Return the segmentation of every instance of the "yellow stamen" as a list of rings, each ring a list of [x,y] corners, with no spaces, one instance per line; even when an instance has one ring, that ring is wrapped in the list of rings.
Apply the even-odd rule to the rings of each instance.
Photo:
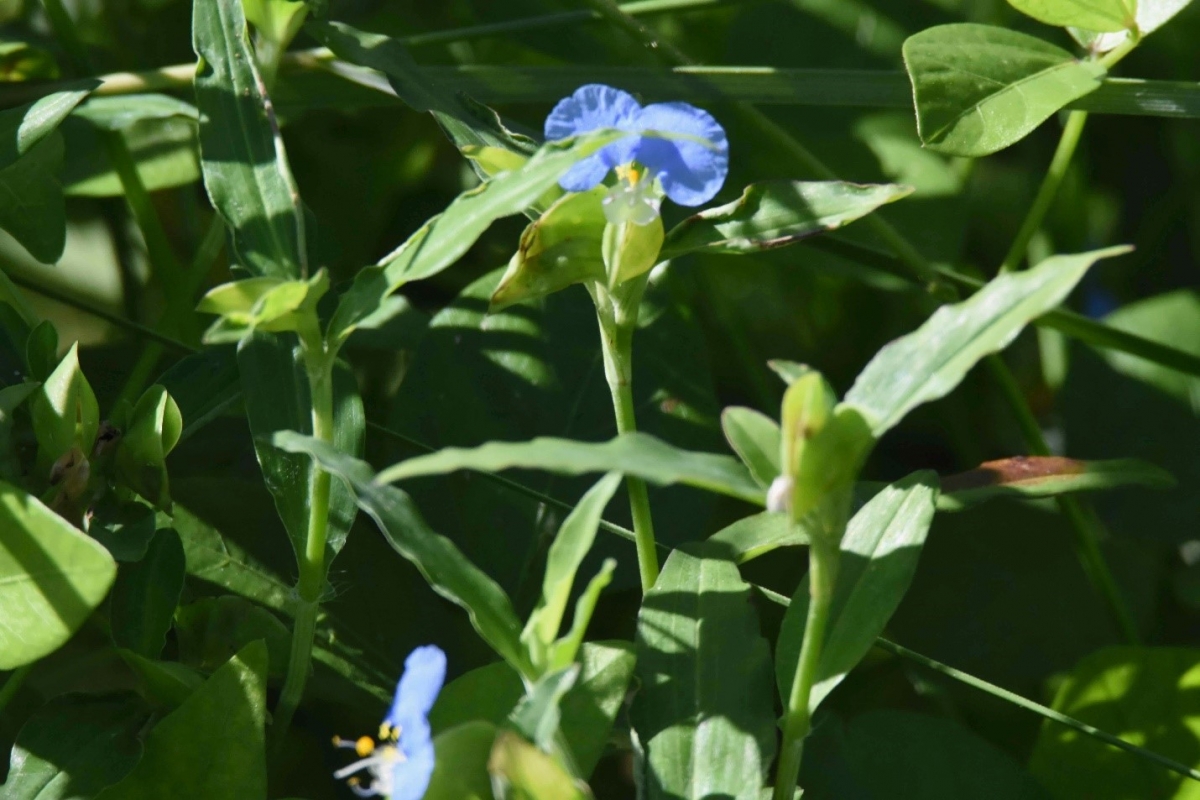
[[[355,742],[355,750],[360,757],[365,757],[374,752],[376,746],[374,740],[368,736],[362,736]]]

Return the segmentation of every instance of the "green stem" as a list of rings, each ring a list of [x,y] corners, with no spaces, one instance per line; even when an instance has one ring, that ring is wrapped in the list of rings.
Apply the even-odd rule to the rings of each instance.
[[[809,555],[809,579],[810,599],[801,649],[788,701],[783,728],[783,735],[773,795],[773,800],[793,800],[802,759],[804,741],[811,728],[811,693],[817,677],[833,595],[839,552],[835,539],[829,539],[813,539]]]
[[[14,671],[9,677],[0,690],[0,713],[3,713],[4,710],[18,692],[26,679],[32,670],[34,664],[27,664]]]
[[[1030,241],[1041,227],[1058,193],[1078,144],[1089,114],[1083,111],[1073,111],[1069,114],[1053,157],[1033,202],[1000,268],[1001,273],[1017,270],[1024,258]]]
[[[635,433],[637,428],[632,389],[632,348],[640,301],[649,275],[645,274],[610,290],[598,283],[590,287],[596,307],[600,330],[605,373],[612,398],[618,434]],[[645,593],[656,583],[659,572],[655,538],[647,488],[643,479],[627,476],[626,481],[630,504],[642,588]]]
[[[1128,643],[1136,645],[1140,643],[1140,637],[1134,617],[1107,563],[1099,544],[1104,536],[1103,526],[1090,507],[1074,496],[1060,496],[1055,498],[1060,510],[1070,524],[1078,557],[1091,582],[1105,600],[1116,626]],[[1047,456],[1051,453],[1037,420],[1024,398],[1016,379],[999,355],[988,356],[987,363],[994,378],[1015,414],[1017,423],[1031,453],[1038,456]]]
[[[302,699],[310,668],[315,631],[325,579],[325,551],[327,539],[330,502],[331,476],[314,464],[310,480],[309,519],[304,551],[299,558],[299,577],[297,588],[300,602],[293,632],[288,668],[281,694],[273,716],[273,736],[277,747],[282,745],[294,714]],[[314,438],[327,442],[333,442],[333,425],[332,358],[325,353],[319,332],[311,331],[302,337],[312,405],[311,419]]]

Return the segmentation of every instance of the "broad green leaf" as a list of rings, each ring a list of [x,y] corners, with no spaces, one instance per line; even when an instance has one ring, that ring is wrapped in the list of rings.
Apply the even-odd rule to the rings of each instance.
[[[302,0],[243,0],[246,18],[266,40],[280,47],[285,47],[299,31],[303,24],[308,11],[308,4]]]
[[[541,594],[537,605],[529,617],[521,638],[528,649],[535,667],[559,669],[566,664],[549,668],[547,660],[551,646],[558,637],[577,571],[591,548],[604,511],[621,483],[620,473],[611,473],[600,480],[581,500],[560,527],[547,556]]]
[[[561,729],[581,775],[590,775],[606,748],[614,721],[624,702],[633,672],[635,660],[632,644],[625,642],[585,642],[579,650],[580,677],[561,702]],[[465,673],[444,688],[430,716],[431,724],[435,732],[444,731],[473,720],[485,720],[497,725],[503,724],[524,694],[524,687],[518,674],[505,662],[497,662]]]
[[[1079,254],[1050,257],[1026,272],[1004,274],[994,279],[966,301],[941,307],[916,331],[894,341],[883,348],[862,371],[845,397],[845,404],[856,408],[866,417],[877,439],[917,406],[944,396],[953,390],[979,360],[1006,347],[1029,322],[1062,302],[1096,260],[1126,253],[1128,248],[1119,247]]]
[[[178,662],[150,659],[125,649],[117,649],[120,656],[139,679],[139,691],[151,702],[158,706],[173,709],[182,704],[204,681],[204,676],[192,668]]]
[[[1016,760],[961,724],[945,718],[887,709],[866,711],[845,722],[835,715],[824,716],[805,744],[801,781],[805,800],[965,800],[1047,800],[1047,794]]]
[[[1104,322],[1114,328],[1185,350],[1195,355],[1200,355],[1200,294],[1193,290],[1179,290],[1144,299],[1124,306],[1106,316]],[[1168,394],[1200,414],[1200,377],[1183,373],[1118,351],[1105,350],[1100,352],[1114,369],[1125,375],[1136,378]]]
[[[0,481],[0,619],[6,621],[0,627],[0,670],[10,670],[37,660],[59,648],[84,622],[105,597],[116,575],[116,564],[103,546],[76,529],[33,497],[13,486]]]
[[[205,598],[180,608],[176,615],[176,628],[180,662],[205,672],[212,672],[243,648],[254,641],[262,641],[267,646],[269,675],[284,675],[290,649],[291,635],[289,629],[269,611],[239,597],[223,596],[216,598]]]
[[[109,495],[92,508],[87,527],[88,535],[100,542],[118,562],[136,562],[145,557],[148,548],[157,531],[155,510],[141,502],[122,502]]]
[[[1099,87],[1106,70],[1096,62],[1077,60],[1068,52],[1035,37],[998,27],[964,23],[938,26],[913,35],[903,44],[904,59],[912,85],[920,137],[925,146],[945,154],[974,157],[989,155],[1020,140],[1058,110]]]
[[[54,462],[73,448],[77,448],[84,457],[90,455],[99,429],[99,408],[93,391],[79,364],[77,342],[71,348],[30,401],[30,409],[38,445],[38,462],[41,469],[48,471]]]
[[[699,212],[673,228],[667,235],[662,248],[661,259],[673,258],[691,252],[743,254],[788,246],[811,236],[837,229],[911,193],[911,187],[893,184],[868,185],[834,181],[809,182],[776,180],[748,185],[739,199],[728,204]]]
[[[544,437],[525,442],[491,442],[475,448],[448,448],[426,456],[420,456],[389,467],[379,474],[378,482],[389,483],[419,476],[443,474],[462,469],[494,472],[512,468],[540,469],[571,475],[593,472],[619,471],[662,485],[681,483],[725,494],[763,505],[764,492],[740,463],[731,457],[707,453],[697,453],[680,450],[647,434],[634,433],[620,436],[608,442],[596,443]]]
[[[247,646],[217,671],[174,711],[162,719],[145,737],[143,758],[125,779],[101,793],[96,800],[161,800],[165,798],[186,796],[192,800],[266,800],[265,727],[266,710],[265,683],[267,656],[265,645],[258,642]]]
[[[656,214],[651,221],[645,224],[626,222],[618,224],[606,224],[603,232],[601,249],[607,277],[607,284],[611,288],[640,276],[660,262],[660,254],[665,235],[661,216]]]
[[[165,528],[156,533],[143,559],[120,570],[112,592],[110,617],[114,643],[146,658],[157,659],[162,651],[182,591],[186,569],[185,556],[179,535],[173,529]]]
[[[1192,2],[1192,0],[1137,0],[1136,19],[1138,33],[1143,37],[1153,32],[1165,24]],[[1104,33],[1076,28],[1070,28],[1069,32],[1082,46],[1095,53],[1104,53],[1114,49],[1125,42],[1131,34],[1127,31]]]
[[[527,226],[520,239],[517,252],[512,257],[491,298],[490,308],[497,311],[518,302],[554,293],[576,283],[606,280],[605,265],[602,256],[602,241],[606,223],[601,203],[607,189],[601,185],[588,192],[567,194],[549,207],[540,217]]]
[[[744,563],[781,547],[809,544],[809,532],[803,524],[793,525],[785,513],[765,511],[737,521],[714,534],[708,540],[727,548],[730,556],[739,564]]]
[[[0,169],[7,168],[32,149],[36,145],[55,131],[59,125],[89,94],[92,86],[51,93],[32,103],[16,108],[0,111]]]
[[[110,131],[124,130],[142,121],[181,118],[195,122],[199,120],[199,112],[194,105],[166,94],[137,94],[93,97],[74,110],[74,116],[85,120],[99,128]]]
[[[501,731],[497,737],[488,762],[488,770],[492,776],[492,783],[496,800],[586,800],[590,793],[586,791],[586,787],[575,782],[565,768],[551,756],[543,752],[511,731]]]
[[[8,232],[38,261],[49,264],[57,262],[64,250],[66,238],[66,215],[63,191],[57,175],[63,161],[64,147],[62,136],[55,131],[40,141],[14,162],[0,170],[0,228]]]
[[[435,756],[433,776],[422,800],[493,800],[487,764],[498,731],[494,724],[478,720],[464,723],[438,734],[434,739]]]
[[[481,636],[503,658],[525,677],[533,676],[533,671],[520,640],[520,626],[507,596],[493,580],[463,556],[453,542],[429,529],[406,493],[379,482],[369,465],[335,449],[326,443],[289,431],[283,431],[272,436],[272,444],[285,452],[311,455],[320,466],[351,488],[360,508],[373,518],[393,549],[414,564],[437,593],[462,607]]]
[[[766,415],[752,409],[734,406],[726,408],[721,415],[722,429],[728,442],[744,463],[760,486],[767,488],[782,471],[780,464],[781,444],[781,431],[778,423]]]
[[[102,98],[114,101],[147,97],[164,98],[144,104],[102,106],[87,122],[73,117],[61,126],[67,150],[62,175],[63,190],[69,196],[110,197],[122,196],[125,191],[110,156],[110,128],[115,129],[123,139],[146,190],[154,191],[192,184],[200,179],[199,126],[195,107],[181,101],[163,102],[172,98],[155,95],[133,95],[124,97]]]
[[[247,415],[265,482],[275,499],[277,509],[298,557],[305,552],[308,528],[311,460],[302,455],[282,453],[270,446],[267,437],[276,431],[293,430],[309,433],[313,429],[308,380],[300,350],[293,337],[256,331],[241,342],[237,350]],[[355,378],[340,361],[334,368],[334,445],[353,456],[362,452],[365,436],[365,417]],[[325,550],[326,570],[343,546],[356,513],[353,497],[346,486],[337,480],[331,488],[329,522]]]
[[[125,777],[141,758],[142,747],[138,734],[149,718],[149,709],[133,695],[93,696],[74,694],[57,697],[38,711],[21,727],[11,754],[8,777],[0,792],[6,800],[85,800]]]
[[[193,47],[201,62],[195,81],[197,107],[201,115],[200,144],[205,185],[214,208],[229,225],[238,262],[254,275],[288,278],[307,277],[307,260],[303,211],[276,121],[249,39],[241,0],[206,0],[194,3]]]
[[[522,212],[553,186],[572,165],[625,134],[611,130],[602,130],[569,140],[545,144],[522,168],[501,174],[481,186],[462,194],[441,213],[430,220],[394,252],[383,258],[377,266],[361,271],[352,286],[342,297],[329,329],[329,337],[336,342],[344,341],[360,321],[376,310],[386,297],[406,283],[430,277],[456,263],[495,220]]]
[[[169,480],[165,460],[178,442],[183,429],[183,421],[178,405],[162,385],[155,385],[147,389],[138,401],[118,445],[115,460],[119,478],[127,486],[158,507],[170,508]]]
[[[561,717],[560,704],[564,696],[574,685],[579,675],[580,669],[578,665],[572,665],[557,671],[545,674],[530,688],[509,717],[509,725],[546,752],[554,752],[555,739],[558,733]]]
[[[1200,767],[1196,744],[1200,736],[1200,650],[1168,647],[1145,648],[1113,647],[1096,652],[1081,661],[1057,690],[1052,708],[1132,743],[1192,767]],[[1146,763],[1073,730],[1045,721],[1030,759],[1030,770],[1056,799],[1065,800],[1101,797],[1126,798],[1196,798],[1200,785],[1171,771]]]
[[[1113,32],[1137,28],[1135,17],[1139,0],[1008,0],[1009,4],[1021,12],[1048,25],[1066,27],[1070,26],[1098,32]]]
[[[936,476],[930,472],[915,473],[880,492],[853,517],[842,540],[832,603],[817,675],[810,698],[810,712],[818,706],[868,652],[889,621],[911,583],[923,544],[934,516],[937,496]],[[776,674],[781,697],[789,698],[806,624],[810,588],[806,578],[796,590],[784,619],[776,649]]]
[[[974,470],[942,478],[942,493],[938,500],[938,511],[956,511],[974,504],[1001,497],[1024,498],[1044,497],[1082,491],[1100,491],[1126,486],[1142,486],[1161,489],[1172,488],[1176,482],[1168,472],[1152,464],[1134,459],[1102,461],[1083,461],[1061,457],[1013,457],[984,463]]]
[[[770,689],[770,654],[749,599],[749,586],[742,580],[734,563],[723,556],[723,548],[705,542],[672,552],[653,588],[646,594],[638,617],[637,670],[641,685],[630,714],[646,755],[641,783],[646,798],[682,798],[686,800],[721,797],[757,800],[775,749],[775,717]]]

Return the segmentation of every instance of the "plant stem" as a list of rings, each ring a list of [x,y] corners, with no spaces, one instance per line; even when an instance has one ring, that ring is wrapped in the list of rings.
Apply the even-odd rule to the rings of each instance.
[[[1024,259],[1030,241],[1040,228],[1057,195],[1081,137],[1088,115],[1086,111],[1070,111],[1053,157],[1033,202],[1000,268],[1001,273],[1015,271]]]
[[[325,551],[327,538],[330,501],[331,476],[314,463],[310,479],[309,520],[304,552],[299,558],[299,577],[297,588],[300,603],[297,610],[287,673],[273,719],[273,736],[277,747],[282,745],[294,714],[302,699],[309,672],[316,625],[325,579]],[[302,335],[311,400],[312,436],[325,442],[333,442],[333,425],[332,358],[325,351],[319,331],[314,330]]]
[[[3,713],[4,710],[18,692],[26,679],[32,670],[34,664],[26,664],[13,672],[0,689],[0,713]]]
[[[1058,496],[1056,501],[1060,510],[1070,524],[1078,557],[1091,582],[1105,600],[1117,628],[1129,644],[1140,645],[1140,637],[1134,617],[1107,563],[1099,544],[1105,535],[1102,524],[1089,505],[1072,496]],[[994,378],[1015,414],[1017,423],[1031,453],[1038,456],[1049,456],[1051,452],[1033,412],[1025,401],[1015,377],[999,355],[988,356],[987,363]]]
[[[772,800],[792,800],[797,783],[802,757],[804,741],[811,728],[810,698],[816,680],[832,601],[839,554],[837,538],[813,538],[809,554],[809,581],[810,599],[801,649],[785,713],[782,742]]]
[[[648,272],[611,290],[597,283],[589,287],[597,309],[605,373],[612,398],[618,434],[636,433],[637,428],[632,389],[632,348],[640,301],[648,279]],[[642,479],[627,475],[625,479],[629,497],[642,590],[646,593],[656,582],[659,571],[652,517],[646,484]]]

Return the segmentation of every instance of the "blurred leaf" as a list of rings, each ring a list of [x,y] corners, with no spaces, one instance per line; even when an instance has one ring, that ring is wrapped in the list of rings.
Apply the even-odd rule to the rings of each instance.
[[[101,793],[96,800],[159,800],[184,794],[194,800],[227,800],[234,797],[247,800],[266,800],[265,744],[264,740],[266,648],[259,642],[249,645],[218,670],[181,705],[156,725],[145,738],[143,758],[125,779]]]
[[[176,614],[176,626],[180,661],[204,672],[212,672],[244,647],[255,641],[263,641],[268,651],[268,675],[283,675],[286,669],[291,637],[290,630],[269,611],[239,597],[223,596],[216,598],[205,598],[181,607]]]
[[[877,637],[881,635],[909,587],[917,567],[918,558],[934,516],[938,490],[934,473],[921,471],[881,491],[853,517],[842,541],[826,636],[815,683],[810,696],[810,712],[816,708],[869,651]],[[776,648],[776,675],[781,697],[790,697],[806,623],[809,600],[807,576],[797,589],[785,615]]]
[[[173,529],[165,528],[155,534],[143,559],[120,570],[112,591],[111,608],[111,624],[113,641],[118,646],[150,659],[158,658],[163,648],[182,591],[186,569],[185,556],[179,535]]]
[[[462,555],[461,551],[448,539],[435,533],[427,527],[408,495],[397,489],[380,483],[369,465],[335,449],[326,443],[289,431],[283,431],[272,436],[272,444],[286,452],[310,454],[321,467],[351,487],[361,508],[372,517],[393,548],[416,566],[436,592],[466,610],[474,627],[495,651],[524,676],[532,676],[532,669],[519,639],[520,627],[508,598],[497,584]]]
[[[435,755],[434,770],[429,786],[424,795],[424,800],[493,800],[487,768],[488,759],[497,734],[496,725],[482,721],[473,721],[462,724],[438,734],[434,739]]]
[[[768,181],[747,186],[739,199],[731,203],[702,211],[671,229],[663,245],[661,258],[666,259],[697,251],[734,254],[749,253],[791,245],[805,238],[839,228],[911,193],[911,187],[892,184],[866,185],[834,181],[809,182],[793,181]]]
[[[118,648],[119,655],[139,678],[141,692],[153,703],[171,709],[178,708],[204,681],[204,676],[190,667],[174,661],[161,661],[144,657],[134,652]]]
[[[911,112],[907,114],[882,113],[861,117],[854,126],[854,135],[868,147],[879,161],[880,169],[889,179],[913,187],[913,199],[957,196],[962,191],[964,180],[948,158],[923,147],[916,133]]]
[[[1072,26],[1099,32],[1115,32],[1136,27],[1135,14],[1139,0],[1008,0],[1009,4],[1023,13],[1046,24],[1063,27]]]
[[[116,563],[102,546],[76,529],[33,497],[13,486],[0,481],[0,618],[6,622],[0,628],[0,669],[9,670],[33,662],[54,651],[70,638],[105,597],[116,575]]]
[[[180,118],[196,122],[200,119],[196,106],[169,95],[149,93],[92,97],[74,110],[74,116],[85,120],[101,129],[111,131],[122,131],[144,120],[157,120]]]
[[[24,470],[21,464],[13,434],[14,412],[38,389],[38,383],[23,382],[15,385],[0,388],[0,480],[16,480],[22,477]]]
[[[545,752],[553,753],[561,718],[560,704],[564,696],[574,685],[579,675],[580,669],[578,665],[571,666],[543,675],[529,690],[510,715],[509,720],[512,727]]]
[[[1190,766],[1200,766],[1200,649],[1111,647],[1092,654],[1079,663],[1056,693],[1052,708],[1137,745]],[[1045,721],[1030,760],[1030,770],[1056,798],[1188,798],[1196,796],[1196,783],[1175,773],[1147,763],[1071,730]]]
[[[158,377],[155,383],[165,387],[177,404],[185,426],[180,434],[180,441],[185,440],[236,403],[241,394],[235,351],[231,348],[208,348],[203,351],[183,358]]]
[[[562,524],[548,552],[540,599],[529,617],[520,638],[529,651],[534,666],[540,670],[564,668],[565,663],[550,664],[548,660],[552,646],[559,634],[563,618],[576,576],[584,558],[590,550],[605,509],[621,482],[621,474],[611,473],[600,480],[581,500]],[[574,652],[569,652],[562,660],[568,663],[574,661]]]
[[[148,720],[149,710],[133,696],[105,696],[65,695],[52,700],[33,715],[20,730],[11,754],[7,782],[2,786],[5,800],[85,800],[125,777],[141,759],[142,747],[138,734]]]
[[[572,165],[624,135],[611,130],[600,130],[574,139],[546,144],[521,168],[500,175],[484,184],[461,195],[440,214],[432,218],[395,251],[382,259],[378,266],[360,271],[353,285],[342,297],[327,335],[334,341],[344,340],[361,320],[375,311],[387,296],[406,283],[431,277],[455,263],[496,219],[522,212],[558,182],[559,177]]]
[[[723,411],[721,417],[722,429],[728,442],[744,463],[760,486],[767,489],[782,470],[780,464],[781,442],[781,431],[778,423],[766,415],[749,408],[730,406]]]
[[[99,124],[87,124],[70,119],[62,128],[67,150],[62,176],[65,193],[69,196],[108,197],[123,196],[124,190],[120,178],[110,159],[105,131],[110,125],[116,127],[127,147],[143,184],[151,192],[195,183],[201,176],[199,155],[198,124],[194,117],[195,109],[186,103],[180,103],[179,113],[169,115],[170,108],[144,110],[148,115],[140,120],[135,115],[144,109],[105,108]],[[191,109],[193,116],[185,114],[182,108]],[[162,116],[153,115],[161,110]]]
[[[919,133],[923,144],[936,151],[959,156],[979,157],[993,153],[1019,141],[1059,109],[1099,87],[1106,70],[1096,62],[1076,60],[1069,52],[1029,35],[997,27],[967,23],[937,26],[913,35],[904,44],[904,59],[913,87]]]
[[[1115,328],[1182,349],[1200,357],[1200,294],[1192,290],[1179,290],[1138,301],[1124,306],[1105,317],[1105,323]],[[1115,370],[1153,386],[1182,402],[1200,415],[1200,379],[1154,363],[1112,350],[1102,350],[1101,353]]]
[[[882,348],[860,374],[846,396],[845,404],[859,409],[870,423],[877,438],[898,423],[916,406],[942,397],[952,391],[979,360],[1006,347],[1029,322],[1061,303],[1095,261],[1127,252],[1127,248],[1119,247],[1079,254],[1050,257],[1025,272],[1000,275],[967,300],[940,308],[916,331],[894,341]]]
[[[764,511],[741,519],[722,529],[710,537],[711,541],[728,548],[731,556],[739,565],[779,548],[787,546],[808,545],[809,533],[803,525],[793,525],[785,513]]]
[[[1139,33],[1143,37],[1156,30],[1172,19],[1177,14],[1190,4],[1192,0],[1136,0],[1136,22]],[[1126,31],[1111,33],[1098,33],[1094,31],[1070,27],[1069,32],[1081,45],[1094,52],[1103,53],[1112,50],[1127,40],[1130,34]]]
[[[66,237],[66,215],[63,191],[57,176],[63,160],[64,148],[62,136],[55,132],[29,150],[25,155],[0,171],[0,228],[8,232],[38,261],[49,264],[57,262],[63,253]]]
[[[1134,459],[1103,461],[1083,461],[1061,457],[1017,457],[986,462],[974,470],[942,478],[942,491],[937,504],[939,511],[955,511],[976,503],[1002,497],[1027,498],[1051,496],[1080,491],[1098,491],[1127,486],[1143,486],[1160,489],[1173,488],[1176,482],[1168,472],[1152,464]]]
[[[214,207],[228,224],[239,263],[252,274],[286,278],[306,277],[307,263],[303,212],[275,119],[248,36],[241,0],[213,0],[194,4],[193,46],[202,63],[195,80],[196,104],[201,116],[200,143],[205,185]]]
[[[59,355],[59,343],[57,330],[52,322],[44,319],[30,331],[25,344],[25,359],[29,373],[28,377],[35,381],[45,381],[53,372],[60,360]]]
[[[52,80],[59,77],[59,70],[53,56],[47,51],[26,42],[12,41],[0,43],[0,82],[20,82],[30,80]]]
[[[655,586],[646,594],[638,619],[637,669],[642,688],[635,698],[631,714],[637,734],[647,754],[640,783],[647,798],[758,798],[765,772],[774,756],[775,730],[768,645],[759,632],[758,619],[749,601],[749,587],[740,577],[734,563],[723,556],[723,548],[703,542],[671,553]]]
[[[618,471],[662,485],[681,483],[736,497],[761,505],[764,501],[763,491],[739,462],[730,456],[683,451],[645,433],[631,433],[603,443],[584,442],[548,437],[542,437],[526,442],[491,442],[475,448],[448,448],[429,455],[413,458],[383,470],[378,477],[379,482],[389,483],[419,476],[443,474],[462,469],[496,472],[512,468],[533,468],[573,475],[594,472]]]
[[[308,5],[302,0],[243,0],[246,18],[260,33],[268,41],[280,46],[285,47],[301,28],[308,11]]]
[[[495,794],[498,800],[586,800],[590,793],[576,783],[561,765],[553,758],[522,739],[517,734],[507,731],[501,731],[495,740],[488,763]]]
[[[1045,800],[1045,791],[1013,759],[965,727],[947,719],[894,710],[873,710],[855,717],[847,723],[832,715],[825,717],[806,743],[804,767],[801,776],[805,800],[947,800]]]
[[[87,530],[88,534],[102,544],[118,562],[137,562],[144,558],[157,529],[155,510],[140,502],[121,502],[110,495],[93,507]]]

